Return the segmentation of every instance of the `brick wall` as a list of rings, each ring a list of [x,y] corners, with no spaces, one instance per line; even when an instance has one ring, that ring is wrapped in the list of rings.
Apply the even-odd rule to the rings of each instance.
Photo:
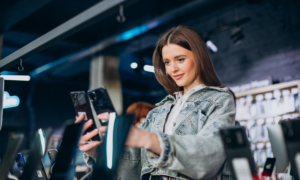
[[[223,84],[232,84],[246,82],[271,76],[273,80],[281,82],[300,79],[300,0],[280,0],[274,1],[268,0],[264,0],[258,3],[249,4],[248,2],[243,0],[207,13],[204,15],[197,15],[193,18],[186,21],[182,24],[191,26],[199,32],[204,32],[245,17],[250,17],[251,21],[245,24],[241,25],[245,37],[241,44],[235,46],[230,39],[231,31],[228,30],[211,36],[212,41],[217,45],[218,49],[217,53],[212,54],[212,56],[216,71]]]

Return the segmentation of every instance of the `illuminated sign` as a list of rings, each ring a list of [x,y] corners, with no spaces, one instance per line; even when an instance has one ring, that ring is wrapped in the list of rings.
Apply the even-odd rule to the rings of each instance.
[[[18,96],[10,96],[10,94],[8,92],[4,91],[4,96],[3,109],[9,108],[16,107],[20,104],[20,100]]]

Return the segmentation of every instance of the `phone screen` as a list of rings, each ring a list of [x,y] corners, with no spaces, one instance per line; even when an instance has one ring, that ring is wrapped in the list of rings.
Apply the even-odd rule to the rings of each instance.
[[[264,169],[262,173],[263,176],[271,176],[275,165],[276,159],[277,158],[267,158],[264,168]]]
[[[22,153],[18,153],[16,156],[15,160],[17,164],[17,166],[20,172],[22,172],[25,165],[25,160]]]

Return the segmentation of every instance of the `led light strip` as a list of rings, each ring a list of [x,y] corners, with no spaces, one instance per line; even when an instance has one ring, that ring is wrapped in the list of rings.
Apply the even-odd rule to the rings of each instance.
[[[107,158],[107,166],[110,170],[112,167],[113,151],[113,137],[114,125],[116,117],[116,113],[110,113],[109,120],[107,135],[107,142],[106,146]]]
[[[4,78],[4,80],[19,81],[30,81],[30,76],[26,75],[1,75],[0,77]]]

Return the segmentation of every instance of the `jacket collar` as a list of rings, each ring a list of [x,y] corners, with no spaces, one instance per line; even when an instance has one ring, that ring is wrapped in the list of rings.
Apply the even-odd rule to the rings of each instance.
[[[188,97],[187,101],[192,102],[190,101],[194,102],[199,100],[199,95],[203,94],[207,92],[207,90],[215,90],[219,91],[226,92],[230,93],[228,89],[229,88],[223,87],[223,88],[212,86],[207,86],[195,92],[191,95]],[[170,94],[166,96],[163,100],[158,103],[155,104],[155,106],[160,106],[164,104],[168,101],[172,101],[173,104],[176,103],[176,99],[172,94],[171,96]]]

